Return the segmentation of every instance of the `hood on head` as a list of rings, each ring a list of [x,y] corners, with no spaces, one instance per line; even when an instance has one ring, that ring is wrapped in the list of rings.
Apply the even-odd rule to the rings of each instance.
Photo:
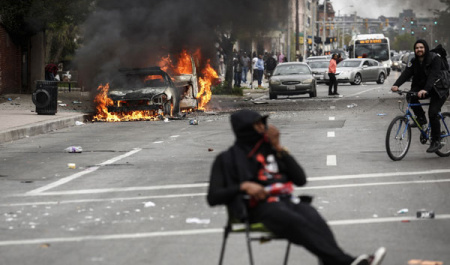
[[[232,128],[238,142],[248,144],[254,144],[264,136],[260,134],[254,129],[253,124],[261,120],[265,125],[267,122],[268,115],[262,116],[257,112],[250,110],[243,110],[237,111],[232,114],[230,118]]]
[[[420,43],[424,45],[425,49],[424,57],[427,57],[429,53],[430,49],[429,51],[429,47],[426,41],[422,39],[420,39],[416,41],[413,47],[414,47],[414,52],[415,54],[415,49],[417,44]]]

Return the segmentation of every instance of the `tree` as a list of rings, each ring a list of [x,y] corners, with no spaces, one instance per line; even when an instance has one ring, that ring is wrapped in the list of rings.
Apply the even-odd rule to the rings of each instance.
[[[392,45],[392,48],[395,50],[411,50],[414,45],[416,38],[408,33],[407,33],[397,36]]]
[[[434,39],[440,41],[444,46],[448,45],[450,36],[450,28],[447,26],[450,25],[450,0],[441,0],[439,1],[443,3],[448,7],[444,10],[435,10],[436,21],[436,25],[431,26],[434,27],[433,31],[435,35]]]
[[[53,60],[58,61],[63,58],[74,52],[76,45],[74,41],[79,33],[79,25],[85,20],[88,15],[95,7],[95,0],[2,0],[0,7],[0,12],[1,22],[10,35],[13,41],[18,44],[26,45],[31,37],[40,32],[45,32],[47,37],[47,60]]]

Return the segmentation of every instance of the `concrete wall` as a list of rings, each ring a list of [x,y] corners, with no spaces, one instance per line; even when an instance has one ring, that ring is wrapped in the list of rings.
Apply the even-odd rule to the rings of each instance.
[[[21,47],[12,42],[12,40],[6,30],[0,24],[0,94],[11,93],[20,93],[22,85],[21,80]]]

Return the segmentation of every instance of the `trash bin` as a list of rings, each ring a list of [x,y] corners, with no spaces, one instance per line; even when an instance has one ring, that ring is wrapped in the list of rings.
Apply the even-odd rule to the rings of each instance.
[[[55,115],[57,111],[58,81],[36,81],[36,88],[32,96],[32,100],[36,107],[36,113],[38,114],[51,115]]]

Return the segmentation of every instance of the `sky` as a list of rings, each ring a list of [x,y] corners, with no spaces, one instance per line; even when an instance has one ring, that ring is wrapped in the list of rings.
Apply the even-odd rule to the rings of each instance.
[[[444,9],[446,6],[442,4],[439,0],[331,0],[337,17],[339,9],[340,11],[340,15],[347,15],[352,14],[356,11],[358,16],[365,18],[377,18],[383,15],[387,17],[398,17],[401,12],[405,9],[413,9],[413,10],[417,17],[426,17],[433,16],[433,12],[428,9]],[[319,4],[324,2],[319,0]]]

